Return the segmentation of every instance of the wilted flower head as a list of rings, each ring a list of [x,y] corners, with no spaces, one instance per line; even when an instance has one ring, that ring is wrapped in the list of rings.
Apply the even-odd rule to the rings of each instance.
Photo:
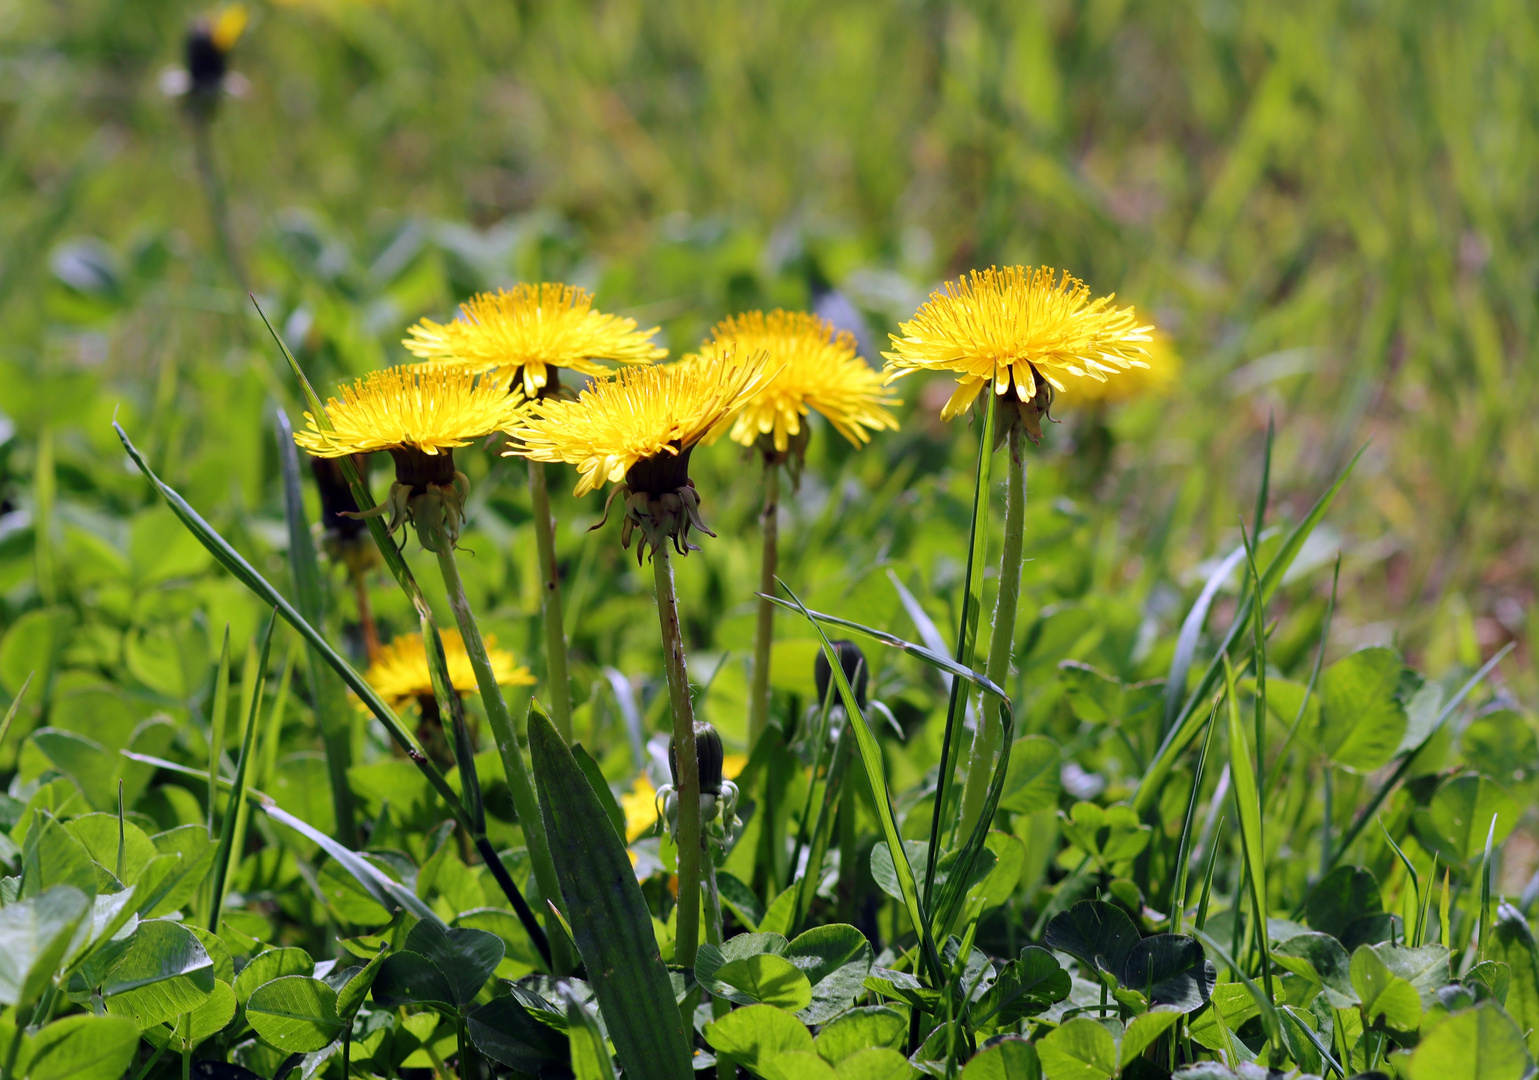
[[[976,271],[936,292],[892,338],[893,351],[884,353],[888,383],[919,370],[956,372],[958,387],[942,411],[942,419],[952,419],[972,404],[986,385],[992,384],[995,394],[1015,405],[1017,417],[1034,440],[1040,439],[1040,416],[1047,414],[1054,390],[1064,390],[1066,378],[1102,380],[1143,364],[1151,327],[1139,324],[1132,308],[1111,307],[1112,296],[1093,299],[1086,285],[1066,273],[1059,278],[1053,268],[1017,266]]]
[[[501,380],[521,379],[525,395],[535,398],[548,384],[551,368],[567,368],[591,376],[606,375],[609,369],[595,361],[606,360],[629,364],[649,363],[665,357],[667,350],[653,343],[657,328],[638,330],[635,320],[593,310],[591,295],[581,288],[557,283],[519,284],[510,290],[478,294],[460,305],[460,317],[442,325],[426,318],[410,328],[403,343],[416,357],[473,371],[496,371]]]

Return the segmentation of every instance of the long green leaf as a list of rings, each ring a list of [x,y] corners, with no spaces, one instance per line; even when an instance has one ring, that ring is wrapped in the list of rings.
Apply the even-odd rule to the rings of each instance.
[[[277,614],[275,609],[271,614],[261,640],[260,657],[245,675],[255,683],[245,722],[242,745],[224,812],[214,863],[208,927],[211,933],[218,934],[219,920],[230,871],[239,860],[240,854],[234,847],[237,825],[242,816],[245,784],[261,709],[266,671]]]
[[[215,814],[217,788],[220,776],[220,759],[222,755],[222,736],[228,712],[231,659],[230,652],[230,629],[227,622],[224,631],[220,657],[217,668],[209,722],[207,828],[211,837],[215,831]]]
[[[114,428],[131,459],[157,489],[173,512],[225,569],[267,604],[273,607],[316,649],[397,741],[443,799],[455,817],[468,827],[470,823],[458,796],[409,731],[374,689],[276,589],[237,552],[172,488],[161,480],[150,468],[120,425],[114,423]]]
[[[326,624],[326,592],[304,508],[298,453],[288,415],[278,408],[275,418],[284,494],[285,519],[289,537],[288,560],[299,611],[311,625],[323,629]],[[356,827],[354,801],[348,778],[351,750],[347,706],[341,685],[315,649],[307,650],[309,682],[327,763],[334,811],[341,841],[350,846],[356,846]]]
[[[1275,1045],[1280,1039],[1280,1021],[1277,1009],[1270,995],[1259,987],[1244,971],[1224,947],[1205,931],[1193,928],[1192,933],[1206,948],[1209,952],[1228,966],[1245,987],[1258,1007],[1267,1036]]]
[[[955,660],[959,666],[972,668],[982,604],[982,586],[986,560],[989,495],[998,395],[988,393],[979,445],[969,537],[965,587],[956,640]],[[948,815],[948,798],[960,749],[962,726],[957,721],[971,693],[960,680],[953,680],[950,690],[934,799],[923,892],[925,906],[931,903],[939,854],[942,843],[942,823]]]
[[[1195,823],[1196,810],[1216,727],[1218,705],[1216,701],[1209,717],[1206,737],[1194,773],[1191,791],[1178,844],[1176,884],[1172,891],[1170,933],[1181,934],[1186,902],[1192,834]]]
[[[1161,789],[1178,756],[1190,743],[1202,725],[1197,707],[1214,690],[1223,674],[1223,660],[1252,618],[1250,605],[1257,599],[1253,595],[1242,602],[1226,635],[1198,686],[1191,692],[1141,779],[1132,799],[1133,808],[1141,814],[1147,811]],[[1359,449],[1328,490],[1319,498],[1306,516],[1288,535],[1262,576],[1260,598],[1264,605],[1278,587],[1306,540],[1323,519],[1367,445]]]
[[[1267,927],[1266,864],[1261,806],[1253,765],[1240,716],[1235,687],[1233,669],[1226,656],[1224,660],[1230,752],[1230,763],[1234,797],[1237,805],[1241,845],[1245,856],[1257,938],[1262,958],[1263,979],[1269,999],[1272,994],[1271,961]]]
[[[652,928],[651,917],[622,840],[569,748],[543,710],[533,709],[529,721],[529,739],[538,795],[566,908],[565,913],[623,1069],[634,1080],[683,1080],[691,1075],[691,1045]]]

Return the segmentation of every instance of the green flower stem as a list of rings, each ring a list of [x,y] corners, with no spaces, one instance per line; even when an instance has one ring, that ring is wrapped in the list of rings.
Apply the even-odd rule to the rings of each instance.
[[[998,586],[990,646],[985,673],[989,680],[1000,686],[1006,685],[1010,668],[1023,559],[1024,522],[1026,499],[1026,472],[1019,426],[1012,426],[1008,435],[1009,470],[1007,479],[1005,525]],[[988,709],[980,708],[963,794],[961,821],[957,836],[969,836],[982,810],[999,746],[1001,728],[999,719]]]
[[[556,564],[554,520],[551,515],[544,463],[530,459],[528,463],[529,485],[542,589],[542,605],[550,714],[556,729],[569,745],[573,739],[567,651],[559,577]]]
[[[692,705],[671,560],[666,544],[652,549],[657,604],[665,653],[665,664],[671,699],[674,743],[678,771],[676,790],[679,815],[676,835],[678,852],[678,904],[674,963],[693,969],[699,937],[701,866],[701,845],[700,790]]]
[[[776,577],[778,558],[779,465],[767,454],[764,460],[764,502],[761,514],[762,538],[762,556],[750,704],[749,729],[749,748],[753,748],[768,724],[770,697],[769,679],[774,629],[774,604],[768,597],[776,595]]]
[[[532,780],[521,754],[514,725],[499,686],[478,625],[470,608],[451,545],[440,530],[435,544],[438,561],[448,595],[477,683],[503,764],[519,823],[522,827],[541,894],[550,901],[560,899],[561,894]],[[554,973],[561,974],[570,969],[570,960],[561,934],[549,934]]]

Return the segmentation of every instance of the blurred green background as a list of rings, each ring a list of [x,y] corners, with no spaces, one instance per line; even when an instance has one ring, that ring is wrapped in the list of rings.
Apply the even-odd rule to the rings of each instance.
[[[1473,666],[1511,639],[1521,645],[1501,670],[1520,696],[1533,693],[1539,379],[1532,360],[1539,247],[1539,8],[1520,0],[1297,2],[898,2],[258,3],[230,61],[243,94],[223,100],[210,131],[240,269],[222,259],[184,105],[161,89],[198,7],[152,0],[0,3],[0,705],[36,667],[47,685],[25,714],[65,727],[186,707],[202,693],[224,621],[241,651],[261,613],[152,499],[110,430],[115,415],[166,478],[278,581],[286,581],[272,411],[298,412],[296,391],[239,284],[243,274],[323,392],[343,377],[407,358],[398,340],[418,316],[446,317],[470,291],[520,280],[565,279],[596,289],[599,305],[659,326],[676,356],[721,316],[750,307],[843,303],[866,324],[868,358],[940,280],[991,262],[1053,263],[1146,312],[1172,339],[1184,365],[1169,395],[1092,408],[1063,400],[1044,446],[1033,452],[1020,670],[1040,712],[1058,699],[1050,665],[1073,656],[1131,679],[1163,674],[1184,606],[1255,503],[1268,417],[1277,423],[1271,520],[1295,520],[1365,440],[1369,447],[1282,603],[1296,611],[1278,662],[1293,663],[1311,643],[1339,549],[1342,597],[1331,650],[1394,642],[1429,673]],[[802,495],[788,511],[786,577],[824,607],[914,636],[886,572],[897,572],[945,629],[953,621],[975,443],[962,424],[935,420],[949,383],[902,382],[904,429],[855,455],[820,428]],[[585,536],[601,501],[570,499],[571,475],[554,474],[579,683],[598,686],[604,664],[661,682],[645,582],[610,530]],[[698,678],[749,647],[758,473],[725,442],[694,457],[707,519],[722,536],[680,567]],[[467,560],[485,619],[523,660],[536,651],[538,598],[522,471],[486,452],[461,455],[477,486]],[[724,731],[741,728],[742,672],[731,663],[713,686]],[[378,590],[387,633],[412,626],[404,602]],[[787,692],[811,681],[796,648],[776,678]]]

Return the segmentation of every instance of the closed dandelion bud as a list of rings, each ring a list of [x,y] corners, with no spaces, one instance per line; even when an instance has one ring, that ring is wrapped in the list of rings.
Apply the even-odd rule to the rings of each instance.
[[[867,704],[868,676],[869,669],[863,652],[853,641],[840,640],[833,643],[846,679],[849,683],[859,707],[864,710]],[[820,650],[815,659],[815,679],[819,701],[827,698],[831,677],[831,669],[825,653]],[[839,699],[836,694],[834,701],[838,703]]]
[[[701,721],[694,721],[694,729],[699,786],[701,796],[719,796],[722,790],[723,778],[724,749],[720,736],[711,724]],[[679,779],[676,748],[670,739],[669,762],[674,786],[678,787]]]

